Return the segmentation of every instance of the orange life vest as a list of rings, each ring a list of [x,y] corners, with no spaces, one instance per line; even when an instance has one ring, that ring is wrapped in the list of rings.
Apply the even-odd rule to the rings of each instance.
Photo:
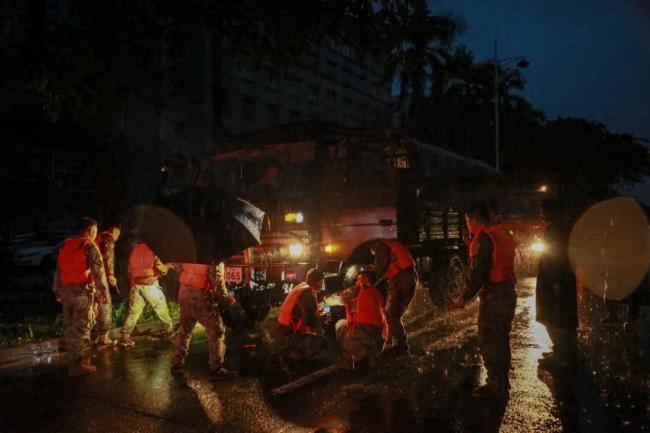
[[[182,265],[182,269],[179,280],[181,284],[188,286],[188,287],[204,289],[208,287],[208,265],[203,264],[183,263]]]
[[[129,261],[129,268],[131,273],[131,277],[134,278],[155,277],[157,274],[154,266],[155,264],[155,254],[145,243],[137,243],[130,254]]]
[[[58,258],[58,264],[61,283],[66,284],[83,284],[92,282],[92,278],[88,263],[86,248],[88,242],[92,242],[88,238],[74,237],[65,240],[63,246],[59,251]]]
[[[389,264],[385,276],[389,280],[394,278],[402,271],[414,267],[415,263],[410,253],[404,245],[397,241],[392,240],[383,242],[390,246],[391,255]]]
[[[359,294],[355,300],[345,304],[346,314],[346,318],[348,325],[353,329],[355,324],[364,324],[379,327],[384,325],[383,307],[384,303],[384,298],[374,285],[369,284],[364,288],[360,288]],[[354,304],[354,309],[352,304]]]
[[[311,328],[305,324],[302,317],[297,317],[294,313],[294,309],[296,305],[299,305],[298,301],[302,293],[307,290],[311,291],[315,299],[316,297],[316,292],[308,284],[303,282],[297,285],[286,297],[280,309],[278,317],[278,324],[284,326],[291,327],[295,333],[304,333],[311,332]]]
[[[509,280],[514,280],[514,262],[516,246],[513,238],[508,231],[504,229],[502,225],[491,225],[493,226],[479,228],[473,236],[470,244],[469,253],[471,262],[476,254],[478,249],[478,240],[480,233],[484,233],[489,236],[493,244],[492,253],[492,264],[489,277],[491,283],[497,283]]]

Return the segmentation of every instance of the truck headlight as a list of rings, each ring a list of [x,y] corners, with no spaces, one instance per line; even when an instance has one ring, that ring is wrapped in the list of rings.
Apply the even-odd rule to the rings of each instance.
[[[531,248],[533,252],[538,253],[538,254],[543,252],[545,249],[545,245],[542,241],[538,240],[536,240],[536,241],[532,243]]]
[[[301,243],[297,243],[289,245],[288,249],[289,255],[293,258],[297,258],[302,256],[304,252],[304,247]]]
[[[284,217],[284,221],[288,223],[302,223],[304,220],[304,215],[300,212],[289,212],[291,213],[286,213]]]

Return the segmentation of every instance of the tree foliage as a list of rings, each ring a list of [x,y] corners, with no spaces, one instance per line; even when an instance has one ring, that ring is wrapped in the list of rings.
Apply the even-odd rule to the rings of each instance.
[[[42,98],[46,110],[55,117],[64,113],[82,114],[86,118],[105,107],[114,108],[133,100],[146,100],[154,104],[162,104],[169,96],[168,92],[183,93],[192,68],[191,49],[200,38],[210,38],[214,55],[233,59],[252,69],[274,72],[294,64],[316,43],[323,44],[360,34],[359,22],[373,22],[363,17],[373,13],[372,2],[361,0],[350,1],[340,0],[279,0],[271,2],[259,0],[190,0],[181,2],[169,0],[99,0],[95,1],[71,0],[69,10],[58,19],[23,20],[21,27],[7,25],[20,22],[14,19],[7,20],[0,33],[0,46],[13,46],[28,54],[22,59],[25,74],[31,86]],[[23,2],[14,2],[5,8],[15,16],[35,14]],[[47,1],[34,1],[37,16],[46,14]]]

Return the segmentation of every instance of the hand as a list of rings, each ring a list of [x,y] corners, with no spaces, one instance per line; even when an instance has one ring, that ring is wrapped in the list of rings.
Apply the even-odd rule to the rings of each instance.
[[[463,309],[466,303],[466,302],[463,297],[458,297],[452,301],[453,304],[456,308]]]
[[[63,298],[62,295],[57,292],[55,295],[56,299],[57,302],[62,303]]]
[[[237,302],[235,298],[231,296],[229,296],[226,298],[226,302],[231,306],[235,305]]]
[[[116,288],[117,286],[117,281],[115,277],[113,276],[109,276],[108,278],[108,282],[110,286]]]
[[[108,295],[104,294],[99,296],[99,302],[102,304],[107,304],[108,302]]]

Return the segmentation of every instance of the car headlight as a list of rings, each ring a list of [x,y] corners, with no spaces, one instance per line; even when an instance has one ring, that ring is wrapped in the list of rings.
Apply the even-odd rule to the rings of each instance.
[[[330,254],[334,253],[336,250],[336,245],[329,243],[331,244],[328,244],[324,245],[323,250],[325,253]]]
[[[545,249],[546,246],[545,245],[542,241],[538,240],[537,240],[531,244],[531,250],[536,253],[542,253]]]
[[[290,256],[294,258],[297,258],[302,256],[304,252],[304,247],[301,243],[297,243],[289,245],[288,251]]]

